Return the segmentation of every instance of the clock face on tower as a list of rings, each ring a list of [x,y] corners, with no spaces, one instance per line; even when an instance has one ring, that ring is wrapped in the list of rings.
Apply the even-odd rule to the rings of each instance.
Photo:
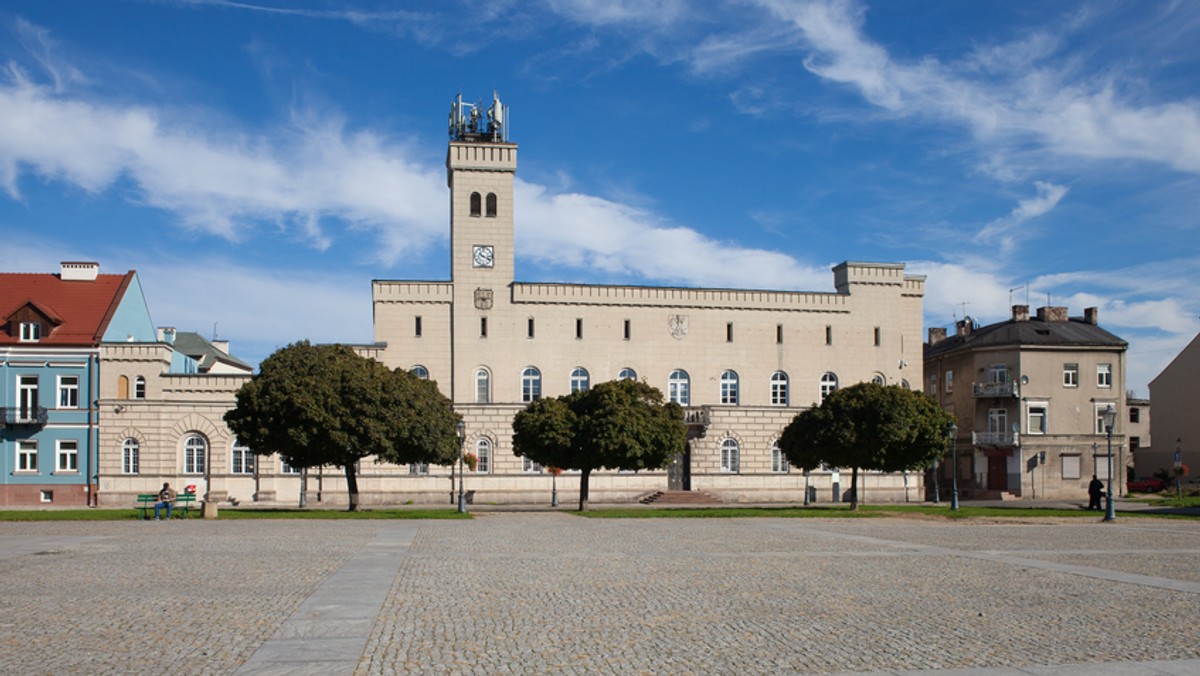
[[[494,263],[494,251],[492,246],[488,245],[475,245],[473,248],[473,266],[477,268],[492,268]]]

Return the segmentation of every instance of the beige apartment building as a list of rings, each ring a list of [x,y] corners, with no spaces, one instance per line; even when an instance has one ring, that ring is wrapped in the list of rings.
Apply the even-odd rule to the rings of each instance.
[[[781,432],[798,411],[817,403],[831,390],[865,380],[920,388],[922,356],[921,315],[925,278],[905,274],[904,264],[845,262],[833,268],[833,291],[755,290],[522,282],[515,279],[513,184],[519,147],[505,139],[499,123],[508,112],[495,104],[487,128],[454,122],[461,110],[456,103],[446,163],[450,191],[451,277],[449,281],[375,280],[372,289],[376,345],[359,349],[392,367],[403,367],[435,380],[466,421],[465,449],[481,458],[476,471],[467,475],[466,484],[477,502],[548,501],[552,479],[541,467],[513,454],[511,420],[531,399],[561,395],[613,378],[634,378],[646,381],[686,408],[689,431],[688,451],[662,472],[593,474],[591,488],[593,501],[629,501],[661,489],[705,491],[727,501],[803,500],[806,485],[815,487],[818,502],[841,498],[850,481],[835,469],[806,475],[788,466],[776,444]],[[393,468],[363,462],[364,504],[374,501],[370,493],[391,486],[417,501],[447,500],[449,468],[399,467],[400,483]],[[864,480],[863,499],[897,501],[923,499],[921,474],[869,474]],[[567,474],[556,481],[562,499],[572,499],[578,485]]]
[[[1083,317],[1069,317],[1066,307],[1042,307],[1032,317],[1027,305],[1014,305],[1010,320],[980,327],[970,317],[956,323],[956,335],[947,337],[945,328],[931,328],[924,353],[925,391],[956,417],[959,495],[967,498],[1086,499],[1086,488],[1093,475],[1108,481],[1108,439],[1101,415],[1110,405],[1117,412],[1112,438],[1113,493],[1124,493],[1124,467],[1133,466],[1126,435],[1125,378],[1126,342],[1099,326],[1097,308],[1086,308]],[[951,464],[948,460],[939,471],[939,485],[944,496],[952,483]]]
[[[1155,410],[1151,425],[1154,442],[1141,451],[1137,459],[1138,476],[1152,476],[1157,469],[1172,471],[1175,465],[1175,452],[1179,451],[1181,461],[1191,472],[1182,480],[1194,486],[1200,471],[1200,335],[1197,335],[1148,385]]]

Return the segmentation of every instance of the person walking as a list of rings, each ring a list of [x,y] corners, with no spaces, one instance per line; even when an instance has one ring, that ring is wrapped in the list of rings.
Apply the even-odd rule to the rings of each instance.
[[[1096,475],[1093,475],[1092,479],[1088,486],[1089,501],[1088,510],[1102,510],[1101,501],[1104,489],[1103,483],[1098,479]]]
[[[172,505],[176,497],[176,492],[170,487],[169,483],[164,483],[162,488],[158,494],[158,501],[155,505],[155,520],[160,520],[160,509],[165,506],[168,520],[171,519]]]

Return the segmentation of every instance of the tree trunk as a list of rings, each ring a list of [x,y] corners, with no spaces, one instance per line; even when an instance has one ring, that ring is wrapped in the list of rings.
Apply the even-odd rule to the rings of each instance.
[[[852,470],[851,501],[851,505],[850,509],[854,511],[858,510],[859,504],[858,482],[859,478],[859,470],[856,465]]]
[[[583,512],[588,510],[588,503],[589,481],[591,469],[581,469],[579,511]]]
[[[357,483],[356,467],[357,463],[352,461],[345,463],[344,467],[349,496],[349,506],[348,511],[353,512],[359,511],[359,493]]]

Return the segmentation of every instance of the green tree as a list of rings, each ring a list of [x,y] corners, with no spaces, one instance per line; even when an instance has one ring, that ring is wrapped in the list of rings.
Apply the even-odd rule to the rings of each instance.
[[[682,409],[675,403],[663,403],[662,393],[649,385],[632,380],[602,382],[590,390],[552,399],[542,399],[532,402],[514,417],[514,453],[547,466],[581,471],[579,511],[587,510],[590,474],[596,469],[634,470],[662,468],[686,446],[686,433]]]
[[[858,474],[860,468],[891,472],[924,468],[945,453],[949,445],[947,430],[954,419],[925,394],[895,386],[885,386],[872,383],[861,383],[829,393],[822,405],[800,412],[785,429],[780,440],[781,450],[792,464],[809,471],[823,465],[853,468],[851,489],[853,510],[858,508]]]
[[[261,363],[259,372],[238,391],[236,407],[224,415],[228,426],[256,455],[280,454],[291,466],[302,468],[329,464],[344,469],[349,495],[349,511],[358,511],[357,463],[363,458],[374,454],[378,460],[402,464],[424,462],[449,465],[457,456],[459,445],[455,430],[459,418],[434,382],[420,379],[401,369],[392,370],[377,361],[361,356],[345,345],[313,345],[304,340],[276,351]]]

